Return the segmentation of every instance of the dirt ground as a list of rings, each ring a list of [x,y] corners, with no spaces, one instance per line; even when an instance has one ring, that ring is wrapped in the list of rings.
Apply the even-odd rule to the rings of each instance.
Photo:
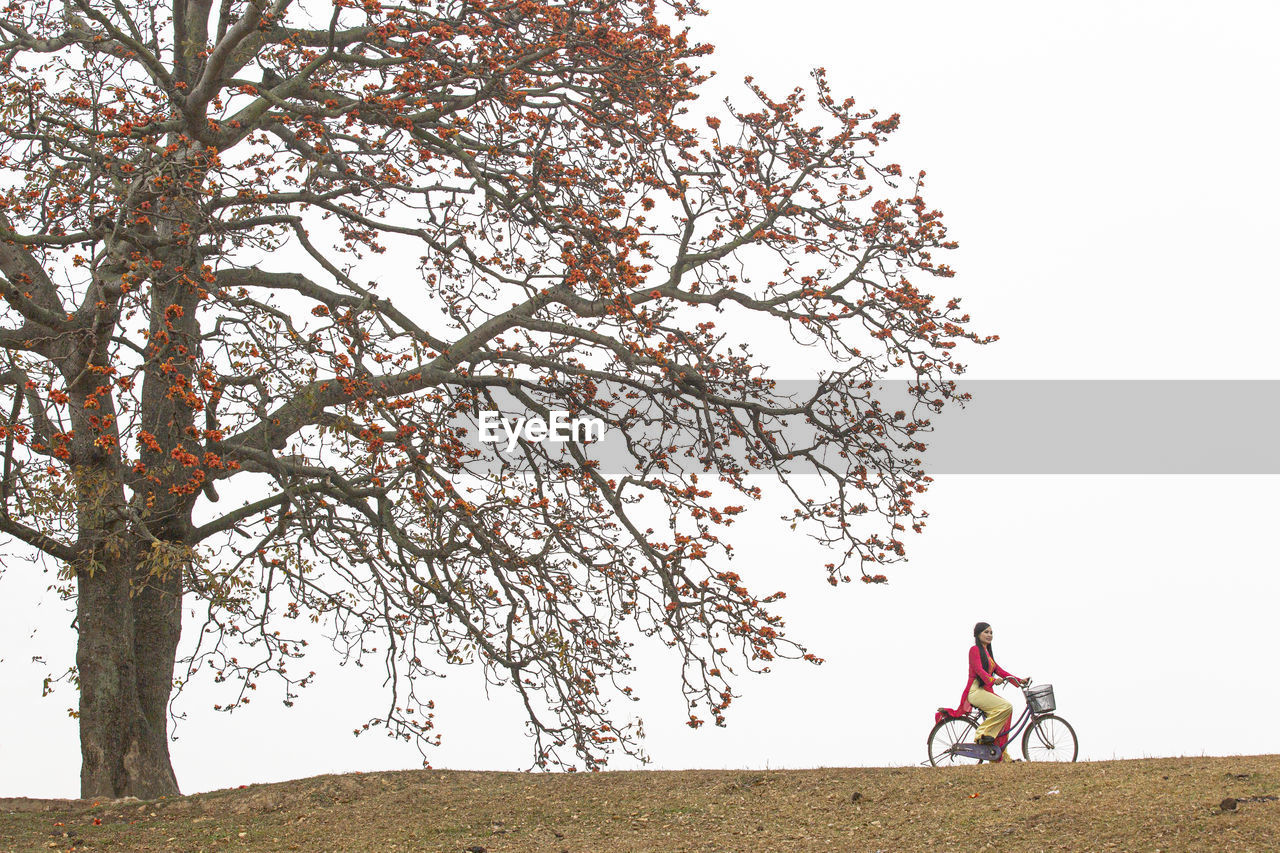
[[[866,768],[781,771],[647,771],[573,775],[437,771],[410,771],[331,776],[156,801],[0,800],[0,850],[227,851],[448,851],[478,853],[633,851],[1106,851],[1277,851],[1280,841],[1280,755],[1095,762],[1061,765],[1018,763],[955,768]]]

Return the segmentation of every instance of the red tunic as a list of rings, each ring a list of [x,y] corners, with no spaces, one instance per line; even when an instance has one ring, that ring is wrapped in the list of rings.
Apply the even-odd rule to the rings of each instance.
[[[961,714],[967,714],[972,708],[968,698],[968,694],[974,680],[977,679],[982,689],[992,692],[993,682],[995,675],[1008,679],[1021,680],[999,666],[992,655],[987,656],[991,666],[991,671],[983,670],[979,648],[976,643],[969,651],[969,673],[962,696],[961,702],[956,710]]]
[[[992,692],[994,676],[998,676],[1008,679],[1021,680],[999,666],[991,654],[987,656],[991,666],[991,670],[986,670],[982,667],[981,656],[978,645],[974,644],[969,651],[969,672],[959,706],[954,709],[942,709],[934,718],[939,720],[944,712],[955,717],[962,716],[969,713],[973,708],[968,698],[969,691],[976,678],[981,688]],[[997,743],[1003,747],[1006,742],[1006,734],[1012,724],[1012,716],[1005,724],[1001,734],[997,739]]]

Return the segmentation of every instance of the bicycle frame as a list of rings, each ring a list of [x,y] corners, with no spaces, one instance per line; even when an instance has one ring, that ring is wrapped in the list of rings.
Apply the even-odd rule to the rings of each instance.
[[[1024,707],[1023,711],[1015,724],[1011,726],[1006,736],[1006,743],[1003,747],[996,744],[982,744],[970,743],[956,744],[949,751],[953,754],[962,755],[974,759],[994,762],[1000,760],[1009,743],[1014,742],[1022,732],[1026,725],[1037,717],[1028,702]],[[972,718],[976,729],[978,722],[975,714]],[[1025,688],[1022,688],[1024,693],[1024,702],[1026,699]]]

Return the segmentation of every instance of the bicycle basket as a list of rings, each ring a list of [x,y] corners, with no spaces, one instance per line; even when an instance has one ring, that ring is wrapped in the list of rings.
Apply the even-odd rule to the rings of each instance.
[[[1028,688],[1025,692],[1027,702],[1034,714],[1043,714],[1052,712],[1057,708],[1052,685],[1048,684],[1043,684]]]

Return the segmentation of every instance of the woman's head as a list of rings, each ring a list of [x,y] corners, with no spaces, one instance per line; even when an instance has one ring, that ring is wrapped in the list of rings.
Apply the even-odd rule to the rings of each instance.
[[[985,622],[979,622],[974,626],[973,633],[975,641],[990,646],[993,635],[990,624]]]
[[[993,653],[991,648],[992,632],[991,626],[985,622],[979,622],[974,626],[973,635],[980,654],[981,665],[985,671],[992,671],[991,660]]]

